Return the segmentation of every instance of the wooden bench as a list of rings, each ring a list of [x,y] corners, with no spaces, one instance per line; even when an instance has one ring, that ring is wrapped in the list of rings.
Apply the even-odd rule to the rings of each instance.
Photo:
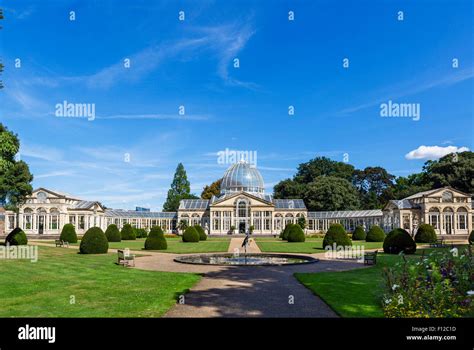
[[[55,240],[55,243],[56,247],[69,247],[69,243],[67,241],[59,240]]]
[[[131,254],[130,253],[129,249],[124,249],[126,250],[118,250],[118,263],[119,265],[123,265],[124,267],[129,266],[135,266],[135,255]]]
[[[378,252],[379,251],[374,251],[376,252],[368,252],[364,254],[364,264],[369,265],[374,265],[376,264],[376,260]]]

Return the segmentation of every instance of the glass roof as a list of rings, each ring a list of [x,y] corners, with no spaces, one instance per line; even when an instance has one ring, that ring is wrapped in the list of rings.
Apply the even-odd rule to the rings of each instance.
[[[273,202],[275,206],[275,208],[280,209],[306,209],[306,207],[303,200],[301,199],[274,199]]]
[[[209,202],[209,200],[197,199],[184,199],[180,201],[179,209],[194,210],[203,210],[207,209]]]
[[[244,161],[240,161],[229,168],[225,173],[222,180],[221,189],[221,193],[224,194],[232,192],[236,192],[243,191],[251,193],[264,193],[264,182],[262,177],[260,173],[255,167]]]
[[[345,219],[346,218],[353,218],[376,217],[382,217],[382,210],[357,210],[355,211],[330,211],[312,212],[308,212],[308,218],[317,219],[330,219],[335,218],[333,219],[341,218]]]
[[[148,218],[152,219],[157,218],[157,219],[164,218],[174,218],[177,216],[175,212],[146,212],[142,211],[124,210],[119,210],[109,209],[105,211],[105,216],[108,217],[134,218]]]

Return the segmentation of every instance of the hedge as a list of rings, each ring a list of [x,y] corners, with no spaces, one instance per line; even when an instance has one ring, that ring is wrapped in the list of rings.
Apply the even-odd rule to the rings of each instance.
[[[109,245],[106,237],[103,231],[98,227],[93,227],[88,229],[82,238],[80,245],[80,254],[102,254],[107,253]]]
[[[136,240],[136,234],[134,228],[129,224],[124,224],[121,231],[121,239],[124,240]]]
[[[77,243],[78,240],[74,225],[69,223],[70,224],[65,224],[62,229],[60,236],[60,240],[70,243]]]
[[[146,237],[144,248],[146,250],[166,250],[167,248],[167,242],[164,236],[164,234],[160,226],[153,226],[150,231],[147,238]]]
[[[352,234],[352,240],[357,240],[357,241],[361,240],[365,240],[367,235],[362,226],[357,226]]]
[[[136,234],[136,238],[146,238],[148,234],[146,229],[142,228],[136,228],[135,231]]]
[[[368,242],[383,242],[386,236],[384,231],[383,230],[383,229],[376,225],[373,225],[369,230],[367,233],[366,240]]]
[[[344,228],[341,224],[332,224],[326,233],[323,240],[323,249],[327,246],[331,246],[332,247],[334,243],[338,246],[352,246],[352,242],[348,236]]]
[[[121,242],[121,234],[118,228],[115,224],[110,224],[107,228],[105,232],[106,237],[109,243],[110,242]]]
[[[199,242],[199,235],[195,228],[192,226],[190,226],[186,228],[182,236],[182,241],[185,242]]]
[[[292,225],[288,233],[288,242],[305,242],[305,236],[304,232],[301,227],[301,226],[297,224],[298,225]]]
[[[469,243],[470,245],[474,245],[474,230],[472,230],[469,236]]]
[[[383,244],[383,249],[385,253],[390,254],[398,254],[403,251],[406,254],[414,254],[416,251],[416,244],[408,232],[400,228],[398,228],[391,231],[386,237]]]
[[[13,229],[7,236],[5,240],[5,245],[25,245],[29,242],[24,231],[17,227],[18,228]]]
[[[203,228],[199,225],[195,225],[194,227],[198,233],[200,242],[201,241],[203,241],[207,240],[207,236]]]
[[[437,238],[436,232],[432,226],[428,224],[421,224],[418,228],[415,237],[415,242],[420,243],[431,243],[436,242]]]
[[[288,235],[291,228],[294,224],[290,223],[288,223],[285,227],[283,231],[281,232],[280,237],[283,240],[288,240]]]

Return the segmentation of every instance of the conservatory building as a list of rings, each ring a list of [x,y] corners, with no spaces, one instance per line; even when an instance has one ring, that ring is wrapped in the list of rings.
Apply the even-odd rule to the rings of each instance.
[[[149,228],[160,225],[166,233],[176,233],[182,222],[188,225],[201,225],[207,234],[218,235],[243,234],[247,232],[258,235],[278,235],[286,224],[305,221],[305,233],[325,232],[332,223],[340,223],[350,232],[359,224],[367,230],[373,225],[379,225],[387,232],[396,227],[401,227],[413,234],[421,223],[427,223],[433,226],[438,234],[447,237],[465,237],[473,228],[473,213],[471,196],[453,188],[447,187],[419,193],[401,200],[391,201],[381,210],[329,211],[314,212],[308,211],[302,199],[276,199],[271,195],[265,193],[263,179],[257,168],[245,162],[241,161],[229,167],[222,179],[220,194],[208,199],[181,199],[177,212],[156,212],[107,208],[98,201],[83,200],[64,193],[43,188],[36,189],[19,210],[18,214],[0,209],[0,235],[4,235],[17,227],[22,228],[29,237],[59,236],[63,226],[68,223],[73,224],[79,236],[91,227],[97,226],[105,230],[109,224],[116,224],[120,229],[127,223],[137,228]]]

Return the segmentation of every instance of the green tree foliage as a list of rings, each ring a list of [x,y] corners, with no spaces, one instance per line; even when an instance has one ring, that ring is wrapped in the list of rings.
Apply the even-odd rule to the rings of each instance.
[[[183,234],[182,239],[183,242],[199,242],[199,234],[193,226],[191,226],[186,228]]]
[[[28,166],[25,162],[16,160],[15,156],[18,152],[20,147],[20,143],[17,135],[8,130],[4,125],[0,123],[0,204],[4,204],[5,206],[18,212],[18,207],[25,202],[27,196],[31,195],[32,191],[31,183],[33,179]]]
[[[121,231],[121,239],[124,240],[136,240],[136,233],[133,227],[129,224],[124,224]]]
[[[436,242],[437,238],[436,232],[432,226],[428,224],[421,224],[418,228],[415,237],[415,242],[420,243],[431,243]]]
[[[299,225],[292,225],[289,230],[288,235],[288,242],[305,242],[305,235],[302,229]]]
[[[349,181],[339,177],[329,176],[320,176],[307,186],[307,188],[303,198],[309,211],[325,211],[348,210],[354,210],[359,208],[359,197],[357,191]]]
[[[467,151],[465,152],[448,154],[436,161],[427,161],[424,166],[423,169],[428,183],[432,183],[433,188],[438,188],[446,186],[450,186],[466,193],[474,194],[474,152]]]
[[[8,234],[5,240],[5,245],[26,245],[28,242],[26,235],[23,230],[17,227]]]
[[[176,169],[172,183],[170,188],[168,192],[167,198],[163,206],[163,211],[177,211],[179,204],[180,200],[185,199],[197,199],[198,197],[190,193],[190,182],[188,181],[186,172],[182,163],[179,163]]]
[[[352,242],[346,232],[344,228],[341,224],[332,224],[327,231],[323,240],[323,248],[330,246],[332,249],[334,244],[337,246],[352,246]]]
[[[398,228],[393,230],[386,236],[384,241],[383,246],[384,253],[391,254],[398,254],[403,251],[406,254],[414,254],[416,251],[416,244],[415,242],[408,232],[400,228]]]
[[[74,225],[73,225],[69,223],[64,225],[61,232],[60,237],[61,240],[70,243],[77,243],[78,240]]]
[[[326,157],[318,157],[313,159],[308,162],[300,164],[294,179],[296,181],[299,183],[306,184],[314,181],[320,176],[328,176],[339,177],[351,182],[353,176],[354,168],[352,165],[342,162],[334,161]]]
[[[469,236],[468,240],[470,245],[474,245],[474,230],[472,230]]]
[[[207,236],[203,228],[199,225],[194,225],[195,230],[198,232],[199,238],[200,241],[204,241],[207,240]]]
[[[210,185],[206,185],[203,189],[201,196],[202,199],[211,199],[213,195],[216,196],[220,195],[222,179],[220,179],[215,181]]]
[[[163,231],[160,226],[155,226],[151,228],[151,229],[146,240],[145,241],[144,249],[147,250],[166,250],[167,248],[167,242],[165,237]]]
[[[392,189],[393,198],[400,199],[408,197],[419,192],[428,190],[432,188],[433,184],[428,181],[426,174],[422,173],[415,173],[417,174],[412,174],[406,177],[398,177],[395,182]]]
[[[307,225],[306,222],[306,218],[303,216],[302,216],[297,219],[297,223],[301,228],[302,229],[304,230],[305,229]]]
[[[298,199],[302,198],[305,191],[306,184],[299,183],[291,179],[287,179],[280,182],[274,186],[274,197],[282,199]]]
[[[116,224],[110,224],[107,228],[105,232],[106,237],[109,243],[110,242],[121,242],[121,234]]]
[[[363,209],[368,209],[381,208],[389,200],[393,198],[392,190],[395,178],[395,176],[390,174],[382,167],[367,167],[363,170],[355,170],[353,176],[353,183],[360,193],[361,207]]]
[[[357,226],[354,231],[352,235],[352,239],[353,241],[360,240],[365,240],[367,235],[362,226]]]
[[[384,231],[383,230],[383,229],[376,225],[373,225],[369,230],[367,233],[366,240],[368,242],[383,242],[386,236]]]

